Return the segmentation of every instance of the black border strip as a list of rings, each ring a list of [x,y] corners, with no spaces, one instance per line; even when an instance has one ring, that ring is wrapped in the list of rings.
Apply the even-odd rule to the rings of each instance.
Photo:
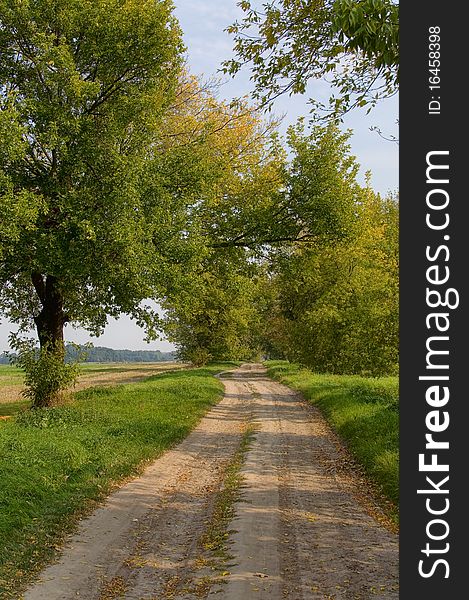
[[[466,102],[462,89],[468,70],[464,68],[465,40],[469,38],[461,6],[454,2],[445,2],[408,0],[400,5],[401,78],[400,97],[400,149],[401,373],[401,471],[400,598],[406,600],[421,597],[427,600],[461,598],[469,594],[466,583],[469,534],[469,505],[466,488],[469,429],[467,376],[469,369],[466,337],[468,332],[466,304],[468,271],[467,264],[469,235],[465,219],[469,202],[464,180],[469,170],[465,163],[468,142]],[[442,445],[437,448],[426,448],[428,434]],[[440,62],[438,73],[430,73],[429,60]],[[448,169],[432,168],[427,172],[429,164],[449,167]],[[454,308],[442,306],[446,298],[450,305],[460,304]],[[432,461],[439,470],[430,471]],[[432,41],[441,45],[429,48]],[[440,312],[440,318],[428,316]],[[419,471],[419,457],[424,454]],[[449,353],[437,355],[436,350]]]

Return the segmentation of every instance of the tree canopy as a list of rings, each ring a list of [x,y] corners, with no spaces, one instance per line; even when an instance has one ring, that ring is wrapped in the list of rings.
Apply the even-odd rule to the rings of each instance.
[[[148,269],[154,270],[167,251],[151,241],[153,234],[158,235],[158,221],[173,200],[149,183],[150,147],[159,118],[172,93],[180,66],[180,32],[171,14],[171,4],[167,2],[98,2],[36,2],[32,4],[10,1],[1,2],[2,26],[0,32],[0,93],[12,106],[22,134],[21,154],[8,161],[6,172],[17,209],[24,213],[16,201],[26,194],[38,209],[34,225],[14,238],[2,239],[2,304],[10,317],[21,322],[42,307],[44,312],[54,302],[61,322],[79,322],[96,329],[103,325],[105,314],[115,314],[121,310],[135,310],[157,278],[148,279]]]
[[[254,246],[247,239],[213,248],[194,277],[194,288],[167,303],[166,330],[170,340],[176,344],[181,358],[201,362],[214,358],[232,358],[246,360],[262,355],[296,361],[322,372],[381,374],[396,372],[398,345],[398,206],[396,198],[382,199],[367,186],[357,183],[358,164],[350,152],[347,135],[331,125],[327,127],[315,127],[309,134],[300,126],[290,129],[288,138],[292,155],[284,170],[281,208],[290,207],[289,219],[282,223],[282,210],[271,217],[281,227],[293,234],[270,242],[268,237],[259,236]]]
[[[334,117],[339,117],[354,107],[368,105],[370,109],[379,99],[394,94],[399,81],[398,6],[393,0],[277,0],[262,4],[262,9],[249,0],[243,0],[238,4],[244,12],[244,18],[229,27],[227,31],[234,35],[235,58],[225,61],[224,71],[233,74],[248,65],[251,69],[255,95],[264,105],[282,93],[304,93],[309,79],[327,79],[335,91],[327,106],[315,99],[310,99],[314,109],[321,109]]]
[[[318,372],[355,373],[379,375],[397,372],[398,353],[398,205],[394,198],[383,200],[368,189],[364,189],[361,204],[357,206],[356,221],[347,239],[332,243],[328,240],[285,249],[274,258],[272,277],[269,282],[270,299],[263,320],[267,347],[272,355],[304,364]]]
[[[385,371],[395,365],[395,303],[386,301],[386,286],[395,293],[395,204],[384,202],[357,182],[358,165],[350,153],[347,138],[336,126],[292,127],[283,141],[275,123],[246,100],[228,102],[217,99],[216,89],[192,76],[184,66],[182,36],[170,0],[63,0],[27,2],[0,0],[0,240],[0,312],[25,331],[35,326],[40,344],[39,354],[32,342],[17,342],[19,364],[27,370],[32,389],[42,390],[41,405],[47,405],[72,376],[65,366],[64,326],[69,323],[99,335],[110,316],[131,315],[152,338],[165,331],[178,347],[180,356],[198,363],[212,358],[249,358],[264,352],[295,358],[318,369],[357,369],[352,357],[367,354],[369,372]],[[396,39],[397,7],[389,0],[282,0],[266,5],[264,14],[242,1],[246,19],[233,27],[239,56],[226,67],[236,73],[242,60],[253,61],[257,95],[265,100],[285,90],[302,91],[308,79],[332,73],[344,101],[334,106],[335,115],[357,103],[373,102],[369,82],[384,81],[383,94],[391,93],[397,84]],[[151,298],[167,310],[164,319],[144,303]],[[258,31],[253,37],[244,35],[252,27]]]
[[[187,260],[183,225],[180,214],[183,202],[153,176],[155,132],[174,94],[182,64],[181,32],[173,16],[171,2],[164,0],[143,3],[117,0],[74,1],[61,0],[26,3],[15,0],[1,0],[0,5],[0,96],[8,111],[1,116],[12,124],[8,156],[2,170],[2,211],[15,226],[1,226],[0,306],[5,315],[25,328],[35,325],[42,348],[48,345],[63,354],[63,324],[78,324],[98,333],[110,315],[126,312],[151,327],[150,312],[142,310],[141,301],[164,291],[177,275],[167,265]],[[24,220],[28,226],[17,227]]]

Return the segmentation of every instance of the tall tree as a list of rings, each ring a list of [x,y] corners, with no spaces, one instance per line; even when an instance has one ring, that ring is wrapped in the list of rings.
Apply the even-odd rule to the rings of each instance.
[[[398,19],[398,6],[394,0],[276,0],[264,4],[258,9],[250,0],[243,0],[238,4],[244,12],[244,18],[229,27],[228,31],[234,35],[236,58],[225,62],[225,71],[234,74],[247,64],[252,68],[252,79],[255,85],[255,96],[266,104],[282,93],[304,93],[309,80],[327,78],[335,91],[327,106],[312,98],[313,107],[325,110],[327,115],[339,117],[356,106],[373,106],[379,99],[394,94],[397,88],[399,76]]]
[[[173,98],[181,67],[182,38],[169,0],[134,1],[129,0],[39,0],[30,3],[17,0],[0,0],[0,99],[9,112],[2,111],[0,121],[2,131],[8,117],[12,151],[2,165],[0,189],[2,206],[13,225],[0,225],[1,245],[0,282],[0,311],[24,328],[35,325],[43,351],[63,356],[63,328],[66,323],[81,325],[96,333],[105,325],[107,316],[127,312],[151,330],[154,316],[140,305],[143,299],[164,294],[177,280],[179,266],[189,259],[190,250],[185,242],[187,223],[184,198],[167,185],[160,173],[155,141],[161,118]],[[17,227],[19,217],[27,221],[27,227]]]
[[[24,156],[25,145],[22,136],[23,131],[18,120],[18,114],[10,98],[0,97],[0,223],[0,261],[7,244],[11,244],[20,237],[22,230],[33,227],[38,213],[42,206],[42,200],[27,190],[15,191],[10,174],[12,163]]]
[[[257,289],[258,285],[256,264],[248,262],[246,253],[241,248],[217,250],[207,261],[198,276],[197,286],[192,287],[190,297],[181,294],[168,303],[166,318],[166,330],[169,340],[175,343],[180,358],[198,364],[203,364],[210,360],[249,360],[258,356],[260,352],[259,339],[259,312],[256,305]]]
[[[379,375],[393,373],[397,370],[398,356],[398,206],[395,198],[383,200],[368,189],[363,189],[361,202],[356,206],[356,220],[351,226],[350,236],[338,243],[323,240],[318,243],[289,247],[276,257],[273,277],[270,287],[270,303],[267,307],[265,332],[268,347],[273,355],[282,356],[306,365],[319,372],[360,373]]]
[[[177,345],[180,357],[198,364],[213,358],[249,358],[257,352],[255,333],[258,314],[254,301],[255,283],[250,280],[256,272],[256,252],[268,244],[268,240],[295,233],[292,219],[285,212],[285,154],[275,135],[275,123],[264,121],[259,113],[244,102],[229,104],[216,99],[213,89],[186,75],[178,92],[174,107],[165,120],[166,157],[174,161],[173,174],[183,186],[182,173],[188,173],[187,181],[195,198],[189,212],[193,232],[198,232],[203,249],[199,265],[193,269],[190,285],[179,293],[168,296],[163,304],[166,311],[165,331],[170,340]],[[279,225],[280,212],[284,223]],[[286,224],[286,215],[291,223]]]
[[[307,136],[302,127],[291,128],[288,139],[292,154],[291,162],[286,164],[284,153],[266,152],[270,147],[268,138],[259,137],[257,127],[248,127],[240,120],[241,127],[222,137],[225,145],[231,136],[232,152],[225,153],[225,168],[213,199],[202,204],[198,215],[204,235],[208,240],[208,253],[199,270],[194,273],[195,287],[168,302],[167,334],[178,346],[182,357],[200,362],[211,358],[244,358],[261,353],[261,329],[267,330],[263,338],[266,350],[271,351],[275,345],[270,336],[281,331],[280,320],[272,321],[275,310],[270,311],[275,295],[268,281],[268,262],[276,253],[286,251],[289,256],[293,243],[337,243],[346,240],[356,219],[357,206],[362,198],[362,190],[355,180],[358,167],[348,151],[347,134],[341,134],[336,127],[316,128]],[[238,158],[234,164],[228,159],[243,146],[251,148],[242,161]],[[212,139],[209,150],[217,147],[217,140]],[[267,325],[262,327],[261,314]]]

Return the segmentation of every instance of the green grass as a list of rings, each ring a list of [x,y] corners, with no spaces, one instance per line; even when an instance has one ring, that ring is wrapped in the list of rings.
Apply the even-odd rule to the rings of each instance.
[[[138,373],[139,370],[147,370],[152,367],[159,367],[163,368],[172,364],[171,362],[167,363],[163,362],[155,363],[137,363],[80,363],[80,371],[82,374],[109,373],[107,372],[115,373],[126,372],[126,371]],[[22,385],[24,378],[23,372],[15,366],[0,364],[0,386]]]
[[[212,375],[236,365],[225,363],[203,368],[164,373],[134,384],[102,388],[92,388],[76,393],[74,402],[66,406],[22,412],[12,419],[0,422],[0,598],[17,598],[19,589],[51,558],[64,534],[72,530],[79,517],[87,512],[108,494],[119,481],[139,473],[145,464],[185,437],[208,409],[222,397],[222,384]]]
[[[165,365],[168,370],[174,367],[173,363],[167,363],[161,362],[159,363],[84,363],[80,364],[80,375],[84,376],[89,375],[94,375],[102,373],[128,373],[128,378],[138,377],[141,371],[147,373],[149,369],[154,369],[155,376],[160,371],[165,370]],[[24,372],[15,366],[5,365],[0,365],[0,388],[8,386],[19,386],[23,384],[24,380]],[[7,396],[0,397],[0,417],[14,415],[23,410],[29,408],[30,404],[29,400],[23,400],[10,402]]]
[[[319,407],[331,425],[345,442],[356,459],[364,468],[369,477],[396,507],[391,517],[397,521],[397,506],[399,494],[398,464],[399,458],[399,424],[398,381],[397,377],[368,378],[353,375],[349,376],[316,374],[297,365],[282,361],[267,361],[268,375],[301,392],[309,401]]]
[[[175,363],[171,362],[162,362],[157,363],[153,362],[147,363],[143,362],[123,363],[88,363],[84,362],[80,364],[80,371],[82,374],[109,373],[134,372],[138,375],[138,371],[142,370],[146,371],[154,367],[164,369],[164,367],[170,367]]]
[[[10,416],[14,415],[23,410],[28,408],[31,403],[27,399],[22,401],[4,403],[0,403],[0,416]]]
[[[1,364],[0,367],[0,387],[2,386],[21,385],[23,382],[23,372],[18,368],[13,366]]]

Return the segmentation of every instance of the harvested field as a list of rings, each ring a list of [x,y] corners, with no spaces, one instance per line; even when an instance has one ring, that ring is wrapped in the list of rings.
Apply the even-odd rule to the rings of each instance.
[[[79,390],[95,386],[105,386],[132,383],[159,373],[188,367],[186,364],[173,362],[160,362],[158,363],[87,363],[82,366],[83,371],[74,390]],[[0,365],[0,403],[18,402],[23,400],[22,392],[24,388],[22,375],[19,370],[9,366]]]

